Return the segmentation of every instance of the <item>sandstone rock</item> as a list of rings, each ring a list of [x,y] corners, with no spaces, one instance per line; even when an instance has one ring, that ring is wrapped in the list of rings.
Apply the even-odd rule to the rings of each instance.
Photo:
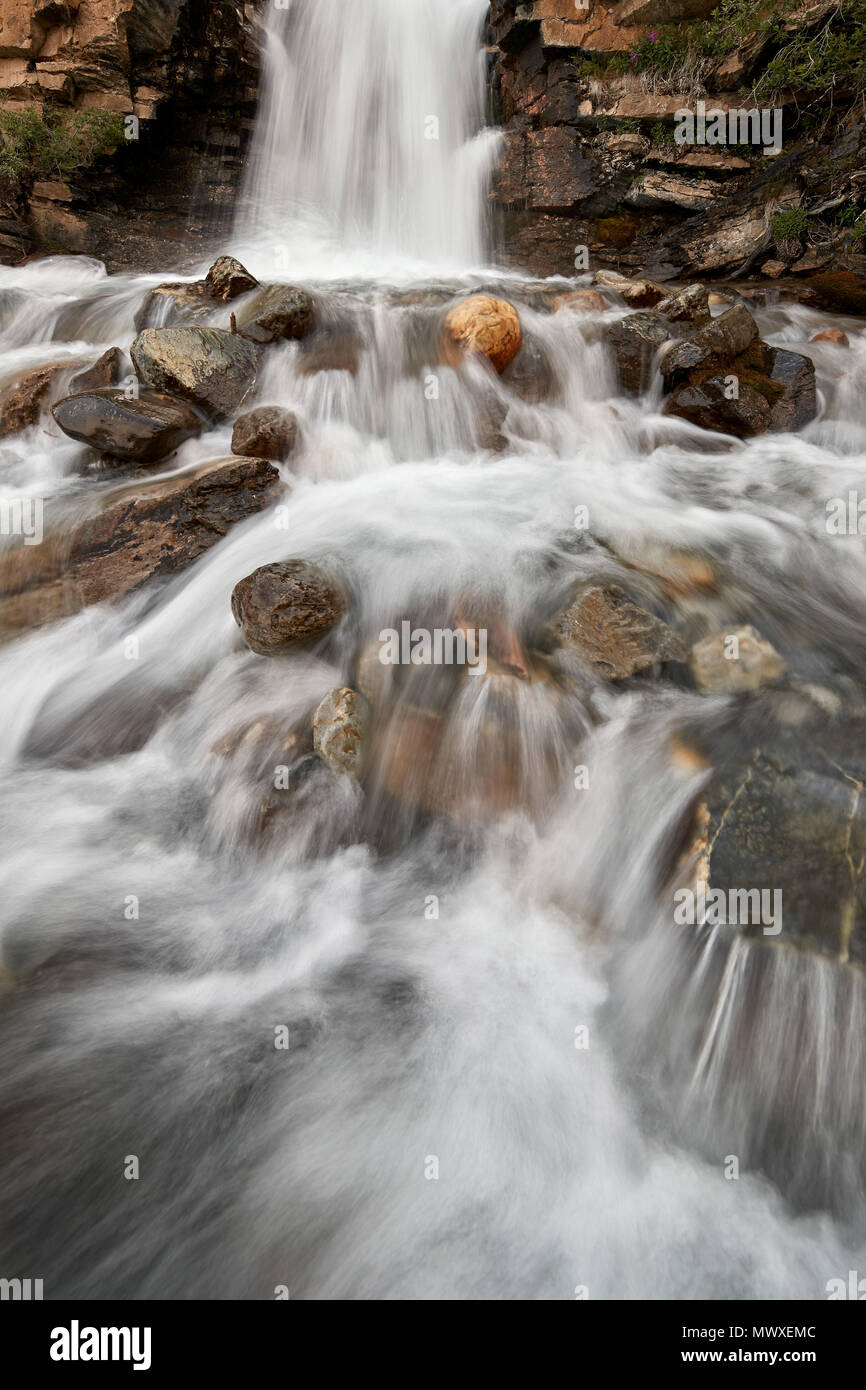
[[[304,289],[286,285],[271,285],[263,288],[245,310],[244,315],[238,322],[238,332],[244,338],[256,343],[265,344],[285,339],[301,339],[314,327],[315,315],[313,299]]]
[[[628,305],[633,308],[652,308],[667,298],[667,291],[661,286],[649,281],[629,281],[618,290]]]
[[[343,687],[329,691],[315,710],[313,717],[313,740],[316,753],[333,771],[356,777],[360,774],[363,762],[366,728],[369,712],[364,697],[350,688]]]
[[[625,394],[638,396],[648,389],[652,378],[652,368],[656,353],[671,335],[667,321],[651,311],[642,311],[631,315],[608,326],[606,335],[615,352],[620,387]]]
[[[144,329],[134,341],[130,350],[134,366],[140,378],[147,386],[182,397],[218,418],[233,413],[248,394],[256,378],[258,355],[254,346],[238,335],[224,330],[193,327]]]
[[[220,256],[208,270],[205,280],[208,292],[215,300],[222,301],[231,300],[258,287],[259,283],[233,256]]]
[[[628,205],[645,211],[673,206],[697,213],[712,206],[717,199],[718,194],[715,185],[656,171],[649,171],[641,175],[627,192],[624,201]]]
[[[828,342],[845,347],[849,347],[849,340],[846,334],[842,330],[836,329],[828,329],[815,334],[810,340],[810,342]]]
[[[702,224],[681,238],[681,250],[690,267],[689,274],[700,275],[740,266],[761,248],[767,240],[767,226],[761,211],[749,211],[726,218],[723,223],[708,232]],[[701,224],[704,219],[694,218],[695,222]]]
[[[185,568],[223,537],[232,525],[269,506],[280,478],[277,469],[263,460],[233,458],[212,461],[178,477],[153,482],[137,481],[113,493],[104,509],[82,521],[71,534],[58,537],[47,535],[41,547],[21,547],[0,561],[0,632],[8,635],[42,623],[56,620],[86,605],[124,596],[154,578],[171,575]]]
[[[123,354],[119,348],[113,347],[102,354],[92,366],[76,374],[69,383],[69,395],[75,395],[118,385],[123,375]]]
[[[818,270],[827,265],[832,260],[832,247],[822,251],[819,247],[809,247],[802,257],[793,264],[790,268],[792,274],[803,274]]]
[[[190,406],[163,393],[142,390],[136,398],[128,399],[123,389],[105,388],[64,398],[53,407],[52,413],[56,422],[67,435],[112,458],[142,464],[162,460],[186,440],[201,432],[204,422]]]
[[[459,362],[462,353],[485,356],[500,374],[515,356],[521,346],[521,333],[520,320],[514,307],[508,302],[485,295],[473,295],[461,301],[448,312],[444,325],[446,353],[454,362]]]
[[[262,566],[235,586],[231,601],[232,613],[243,634],[246,644],[260,655],[274,655],[291,649],[294,645],[321,637],[339,622],[346,610],[346,602],[341,592],[320,568],[303,560],[291,560]]]
[[[761,273],[769,278],[777,279],[787,272],[787,263],[781,260],[771,259],[764,262],[761,268]]]
[[[558,629],[562,641],[571,646],[607,680],[619,680],[639,674],[660,663],[684,660],[686,654],[681,640],[664,622],[632,602],[620,587],[612,586],[590,588],[577,598],[559,620]]]
[[[205,281],[201,280],[192,282],[168,282],[155,286],[145,296],[134,318],[134,325],[136,332],[152,327],[160,328],[180,324],[204,323],[212,316],[216,308]]]
[[[744,353],[758,335],[758,327],[753,317],[744,306],[738,305],[668,346],[661,355],[660,368],[664,376],[671,377],[700,368],[726,365],[731,359]]]
[[[72,364],[67,362],[48,365],[33,369],[7,386],[0,396],[0,438],[17,433],[37,423],[42,411],[59,392],[58,382]]]
[[[675,322],[685,321],[700,324],[708,323],[710,319],[709,297],[706,285],[695,284],[662,299],[656,306],[657,312],[670,321]]]
[[[630,283],[629,277],[625,276],[619,272],[606,269],[600,269],[594,273],[593,278],[594,283],[603,287],[619,290],[626,285]]]
[[[565,208],[595,192],[594,163],[582,153],[576,131],[564,126],[554,126],[526,133],[526,176],[530,205],[535,208]]]
[[[703,693],[727,695],[754,691],[778,681],[786,672],[785,662],[774,648],[750,624],[725,633],[713,634],[696,643],[692,649],[689,660],[690,669],[697,688]]]
[[[258,457],[280,462],[286,459],[294,448],[297,436],[297,419],[291,411],[275,406],[258,407],[239,417],[233,427],[231,449],[236,454]]]
[[[608,307],[607,303],[599,291],[587,287],[583,289],[572,291],[556,296],[552,302],[553,311],[565,308],[581,312],[604,312]]]

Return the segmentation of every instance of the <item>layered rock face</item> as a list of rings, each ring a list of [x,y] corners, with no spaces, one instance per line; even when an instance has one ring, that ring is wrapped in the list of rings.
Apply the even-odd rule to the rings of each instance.
[[[166,264],[166,243],[179,265],[196,258],[227,223],[256,106],[259,56],[255,34],[256,4],[229,0],[0,0],[0,98],[5,112],[16,114],[32,108],[48,117],[91,109],[112,113],[124,122],[124,135],[116,151],[67,178],[40,175],[0,181],[0,259],[11,264],[37,249],[96,254],[112,268],[159,269]]]
[[[542,276],[610,266],[662,280],[759,271],[766,262],[768,275],[809,274],[841,261],[832,222],[840,207],[859,207],[857,182],[866,136],[860,116],[818,118],[807,93],[791,90],[755,97],[755,86],[787,36],[817,34],[834,6],[813,0],[794,6],[784,17],[781,38],[773,38],[759,13],[740,15],[736,34],[724,28],[718,0],[580,0],[492,0],[489,31],[493,120],[504,128],[505,140],[492,191],[506,261]],[[735,116],[734,139],[677,144],[675,112],[688,109],[696,114],[700,103],[724,113],[774,108],[781,149],[769,154],[771,126],[756,141]],[[773,216],[780,208],[799,207],[818,218],[828,203],[827,222],[806,222],[787,238],[773,231]],[[845,242],[842,262],[862,271],[861,243]],[[851,107],[855,94],[841,81],[837,106],[840,114]],[[701,48],[701,31],[712,22],[720,28],[717,39]],[[804,106],[813,112],[808,122],[802,120]]]

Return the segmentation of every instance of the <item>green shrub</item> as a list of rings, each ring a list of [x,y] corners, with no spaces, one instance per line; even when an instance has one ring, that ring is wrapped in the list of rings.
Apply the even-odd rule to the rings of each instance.
[[[805,211],[801,208],[786,208],[775,214],[771,221],[771,231],[775,241],[793,241],[801,237],[806,230],[807,218]]]
[[[0,175],[22,182],[28,182],[40,177],[67,177],[92,163],[98,156],[114,149],[124,138],[123,116],[91,108],[75,111],[41,111],[32,106],[20,111],[0,107]]]

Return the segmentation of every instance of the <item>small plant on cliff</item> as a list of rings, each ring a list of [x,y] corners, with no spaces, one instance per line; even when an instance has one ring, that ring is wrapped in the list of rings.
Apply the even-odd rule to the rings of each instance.
[[[789,90],[809,96],[812,100],[835,99],[838,94],[845,97],[862,93],[866,85],[866,0],[840,0],[817,32],[797,32],[774,56],[755,85],[755,97],[760,103],[773,104],[783,91]]]
[[[67,177],[92,163],[98,156],[114,149],[124,138],[123,118],[119,115],[91,108],[73,112],[41,111],[32,107],[19,111],[0,107],[0,175],[24,183],[40,177]]]
[[[771,221],[771,232],[776,243],[794,241],[798,240],[806,231],[807,219],[805,211],[801,208],[786,208],[775,214]]]

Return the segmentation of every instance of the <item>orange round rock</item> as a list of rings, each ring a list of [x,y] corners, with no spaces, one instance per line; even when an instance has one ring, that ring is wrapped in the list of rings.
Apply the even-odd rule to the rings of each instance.
[[[521,345],[521,330],[518,314],[509,302],[485,295],[474,295],[463,300],[451,309],[445,319],[446,352],[451,356],[462,351],[487,357],[497,372],[501,373],[513,359]]]
[[[845,347],[849,347],[849,340],[846,334],[842,330],[836,329],[830,329],[819,332],[811,338],[809,342],[831,342]]]

